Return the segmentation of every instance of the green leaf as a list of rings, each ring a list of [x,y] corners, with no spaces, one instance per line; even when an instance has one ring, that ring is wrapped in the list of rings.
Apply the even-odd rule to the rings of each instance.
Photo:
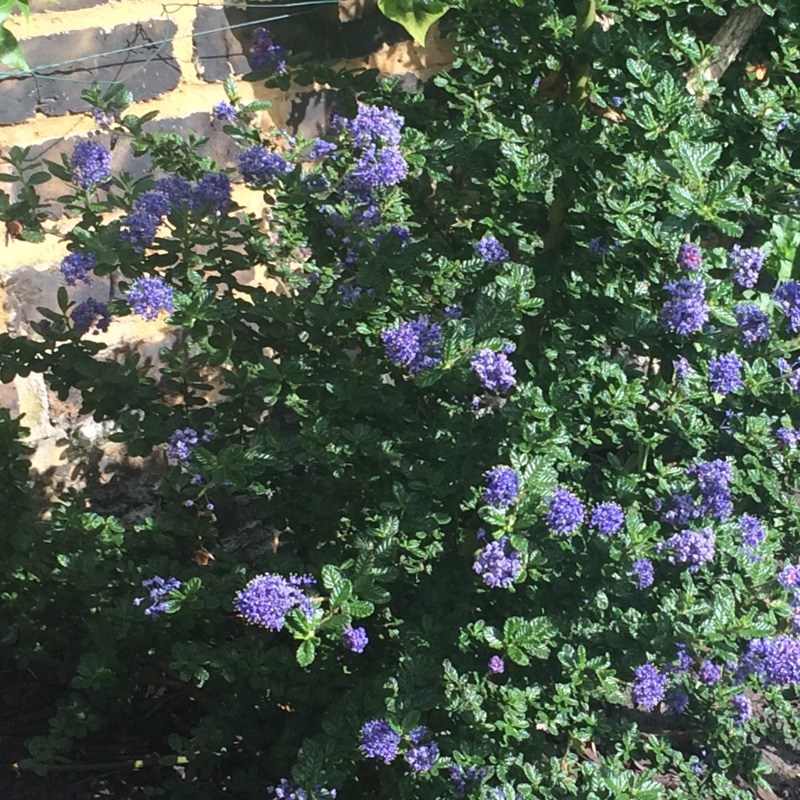
[[[439,10],[426,10],[421,3],[418,5],[408,0],[378,0],[378,6],[381,12],[388,18],[402,25],[419,45],[424,45],[428,31],[432,24],[446,13],[448,8],[444,7]]]
[[[530,664],[530,660],[526,654],[518,647],[512,645],[507,648],[507,655],[513,662],[522,666],[527,666]]]
[[[301,643],[296,652],[296,660],[301,667],[307,667],[314,662],[315,654],[315,645],[310,641],[305,641]]]
[[[23,55],[16,38],[11,32],[0,26],[0,63],[5,64],[14,69],[22,71],[29,71],[29,67]]]

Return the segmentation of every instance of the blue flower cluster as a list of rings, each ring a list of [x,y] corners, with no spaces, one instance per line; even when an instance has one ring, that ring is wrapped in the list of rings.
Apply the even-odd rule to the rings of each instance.
[[[318,160],[324,158],[333,152],[337,150],[337,146],[335,143],[329,142],[323,139],[317,139],[310,150],[309,157],[313,160]]]
[[[711,661],[706,659],[701,664],[698,674],[699,679],[707,686],[712,686],[720,681],[722,674],[722,669]]]
[[[773,295],[773,300],[780,309],[789,319],[788,329],[793,332],[800,330],[800,282],[796,281],[787,281],[776,290]]]
[[[686,381],[689,375],[693,373],[693,370],[688,360],[685,357],[681,356],[674,362],[675,375],[678,382],[682,383]]]
[[[522,570],[521,554],[512,548],[508,536],[504,534],[500,539],[494,540],[481,549],[476,558],[473,567],[476,574],[481,575],[485,584],[491,587],[509,588]]]
[[[603,503],[595,507],[591,514],[589,523],[590,527],[594,528],[602,535],[607,536],[617,534],[622,528],[625,522],[625,517],[622,508],[616,503]]]
[[[766,537],[766,533],[759,519],[750,515],[743,515],[740,519],[740,531],[743,544],[746,550],[752,551],[759,547]]]
[[[786,589],[791,590],[800,588],[800,568],[788,562],[777,576],[777,582]]]
[[[225,173],[207,173],[198,181],[192,190],[189,202],[190,207],[193,211],[210,209],[217,214],[223,214],[228,211],[232,203],[230,178]]]
[[[562,487],[556,487],[549,502],[547,520],[550,530],[556,534],[567,535],[574,533],[583,522],[585,517],[585,507],[573,493]]]
[[[780,427],[775,433],[777,439],[786,447],[791,450],[795,450],[800,440],[800,432],[793,428]]]
[[[172,577],[165,580],[159,576],[154,576],[153,578],[143,581],[142,586],[149,591],[149,596],[150,604],[144,611],[145,615],[149,616],[154,620],[159,618],[161,614],[169,609],[170,602],[169,597],[171,592],[180,590],[182,586],[182,582]],[[134,605],[139,606],[143,602],[145,598],[135,598]]]
[[[249,58],[253,70],[267,69],[272,72],[280,74],[286,71],[285,50],[278,45],[274,43],[270,32],[262,27],[257,27],[253,32],[252,45]]]
[[[693,280],[684,278],[676,282],[668,284],[663,288],[673,297],[664,303],[660,317],[660,322],[665,331],[678,334],[685,337],[693,333],[701,331],[709,318],[709,310],[705,300],[705,280]]]
[[[91,284],[91,279],[88,274],[97,266],[97,258],[93,253],[77,252],[73,252],[65,256],[61,263],[60,268],[65,281],[70,286],[75,286],[79,280],[87,284]]]
[[[470,364],[471,368],[477,375],[482,384],[488,391],[497,392],[513,388],[516,383],[516,370],[505,353],[497,353],[488,348],[478,351],[471,359]]]
[[[362,653],[365,649],[369,641],[365,628],[359,627],[354,629],[350,628],[345,629],[343,636],[345,647],[349,650],[356,653]]]
[[[713,392],[724,395],[740,390],[745,386],[741,374],[743,365],[741,360],[737,355],[729,353],[710,360],[708,366],[708,374],[709,384]]]
[[[270,182],[274,177],[292,172],[293,166],[280,155],[269,151],[261,145],[256,145],[238,155],[240,171],[245,181],[256,186],[263,186]]]
[[[713,559],[715,554],[715,536],[711,527],[704,527],[698,532],[694,532],[688,529],[674,534],[665,541],[656,546],[657,553],[666,550],[671,550],[672,554],[666,559],[673,564],[677,562],[688,565],[688,572],[696,572],[700,567]]]
[[[702,515],[707,515],[724,522],[728,519],[733,510],[732,495],[729,485],[733,478],[733,472],[729,463],[724,460],[718,459],[710,462],[701,462],[687,469],[687,474],[696,474],[699,490],[701,495],[699,509]]]
[[[337,789],[327,789],[323,787],[315,787],[313,791],[310,795],[303,789],[290,782],[286,779],[282,779],[277,786],[271,786],[267,787],[267,791],[271,793],[273,800],[315,800],[336,800],[337,796]]]
[[[744,346],[749,346],[758,342],[767,342],[770,337],[770,318],[761,308],[754,304],[743,304],[734,308],[734,313],[741,332],[740,339]]]
[[[646,589],[653,585],[654,581],[654,568],[651,560],[646,558],[636,560],[633,564],[632,572],[636,579],[636,584],[639,589]]]
[[[472,765],[465,769],[459,765],[453,765],[449,769],[451,779],[455,785],[456,792],[459,794],[465,794],[472,785],[481,782],[486,778],[487,772],[486,767],[479,767]]]
[[[95,332],[100,331],[104,332],[108,330],[111,320],[111,316],[108,310],[107,304],[92,298],[88,298],[77,305],[71,313],[71,317],[73,324],[75,330],[81,335],[87,332],[91,327],[95,327]]]
[[[167,453],[169,458],[181,463],[186,464],[190,459],[193,448],[200,443],[208,443],[213,437],[213,431],[207,428],[201,437],[196,430],[188,427],[184,429],[175,431],[170,438],[167,448]]]
[[[756,284],[765,259],[765,252],[758,248],[743,248],[737,243],[728,254],[728,258],[734,271],[734,281],[744,288],[753,288]]]
[[[734,726],[741,727],[752,717],[752,705],[750,699],[745,695],[740,693],[731,697],[731,703],[735,711],[734,722]]]
[[[81,141],[75,147],[70,162],[73,180],[77,185],[84,189],[89,190],[108,181],[111,177],[110,165],[111,161],[111,155],[107,148],[97,142],[91,141]]]
[[[652,664],[648,662],[636,668],[632,688],[631,697],[634,705],[642,705],[648,710],[655,708],[664,698],[669,680],[668,676],[664,675]]]
[[[215,118],[222,121],[234,121],[237,116],[237,109],[227,101],[221,101],[215,105],[212,113]]]
[[[162,310],[171,313],[174,309],[173,301],[175,292],[159,276],[136,279],[125,295],[125,299],[133,312],[141,316],[146,320],[151,321],[155,319]]]
[[[382,760],[385,764],[391,763],[397,756],[402,736],[394,730],[386,720],[374,719],[364,724],[361,730],[361,748],[364,754],[368,757]]]
[[[424,316],[415,321],[405,322],[395,329],[387,329],[382,332],[382,338],[389,360],[396,365],[406,367],[413,376],[424,369],[432,368],[441,363],[441,355],[443,335],[439,326]]]
[[[499,242],[492,234],[486,234],[475,246],[476,253],[486,262],[502,262],[508,260],[510,254]]]
[[[287,579],[277,574],[269,573],[254,577],[235,597],[235,607],[248,623],[261,626],[273,631],[279,631],[284,627],[286,614],[294,608],[300,608],[309,619],[313,617],[313,602],[301,589],[313,585],[314,581],[310,576],[291,576]]]
[[[508,467],[499,466],[487,471],[484,475],[486,483],[482,496],[484,502],[495,508],[507,508],[516,502],[520,489],[520,479],[516,471]]]
[[[742,673],[747,674],[754,674],[762,680],[765,686],[795,686],[800,685],[800,639],[785,635],[780,635],[772,638],[759,638],[751,640],[748,645],[748,650],[742,660]]]
[[[422,743],[424,739],[429,738],[431,732],[426,728],[422,726],[409,732],[409,737],[411,741],[415,746],[411,748],[405,753],[404,758],[407,763],[413,772],[417,773],[430,771],[434,767],[439,756],[439,749],[438,744],[434,741],[430,741],[424,744]]]
[[[677,259],[677,263],[684,269],[691,271],[695,271],[702,265],[702,253],[699,247],[692,243],[683,243],[679,248]]]

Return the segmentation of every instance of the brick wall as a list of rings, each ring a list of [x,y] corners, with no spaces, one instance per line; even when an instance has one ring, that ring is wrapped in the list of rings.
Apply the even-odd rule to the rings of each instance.
[[[292,9],[270,9],[268,2],[226,6],[212,0],[59,0],[55,3],[32,0],[29,20],[18,13],[7,20],[35,74],[9,78],[0,66],[0,153],[15,145],[31,148],[30,158],[58,160],[96,127],[80,94],[94,82],[122,81],[135,97],[130,113],[160,112],[149,130],[194,131],[210,138],[205,151],[222,164],[232,164],[235,150],[209,112],[225,96],[220,82],[230,74],[241,75],[249,70],[247,58],[253,29],[261,23],[272,30],[275,40],[289,49],[306,50],[321,58],[339,58],[345,66],[362,66],[405,77],[404,84],[412,89],[451,62],[450,48],[433,29],[424,48],[409,41],[404,31],[375,12],[373,0],[347,0],[272,22]],[[108,431],[78,416],[76,397],[64,404],[48,392],[39,375],[0,385],[0,404],[24,416],[37,449],[33,464],[40,473],[65,481],[71,473],[76,452],[96,449],[94,460],[113,472],[125,458],[105,441]],[[53,307],[61,278],[58,267],[67,249],[58,235],[48,235],[41,244],[11,239],[0,257],[0,331],[29,336],[31,321],[39,318],[37,306]],[[261,85],[239,81],[242,100],[268,100],[272,105],[258,120],[264,130],[277,127],[315,136],[324,126],[328,107],[323,93],[269,91]],[[170,345],[167,326],[128,318],[115,321],[103,338],[110,346],[104,357],[115,358],[136,348],[153,367],[158,365],[158,349]],[[150,168],[147,159],[135,158],[121,141],[114,150],[112,169],[141,175]],[[70,289],[72,300],[107,297],[108,286],[97,280],[92,286]],[[234,198],[247,209],[260,213],[259,195],[235,186]],[[61,207],[53,204],[54,226],[62,232],[73,222],[60,217]],[[52,180],[42,193],[53,199],[64,193],[64,185]],[[13,184],[0,184],[0,190],[13,192]]]

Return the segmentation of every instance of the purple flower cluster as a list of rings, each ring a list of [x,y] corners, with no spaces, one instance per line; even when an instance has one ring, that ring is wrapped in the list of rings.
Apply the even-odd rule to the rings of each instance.
[[[134,313],[149,321],[154,320],[162,310],[171,313],[174,309],[173,301],[175,292],[158,276],[136,279],[124,297]]]
[[[786,589],[791,590],[800,588],[800,567],[793,565],[790,563],[785,565],[777,577],[777,582]]]
[[[753,550],[760,546],[766,537],[766,533],[759,519],[749,515],[743,515],[740,520],[740,530],[743,544],[746,549]]]
[[[677,263],[684,269],[691,271],[695,271],[702,265],[702,253],[699,247],[692,243],[682,243],[679,249],[677,257]]]
[[[676,526],[681,526],[685,525],[690,521],[699,517],[701,513],[695,502],[693,497],[689,494],[675,494],[672,499],[672,506],[662,515],[661,520],[668,524]]]
[[[352,172],[348,177],[348,188],[356,195],[366,194],[369,189],[394,186],[404,180],[408,172],[408,165],[398,145],[384,145],[378,150],[374,144],[366,148],[358,159]]]
[[[65,256],[61,263],[60,268],[65,281],[70,286],[75,286],[79,280],[87,284],[91,283],[91,278],[87,275],[97,266],[97,259],[95,255],[91,253],[79,252],[73,252]]]
[[[789,330],[793,332],[800,330],[800,281],[787,281],[776,290],[773,295],[773,301],[789,319]]]
[[[637,588],[642,589],[646,589],[653,585],[654,581],[654,570],[652,560],[645,558],[634,561],[632,572],[637,581]]]
[[[510,255],[508,251],[502,247],[497,239],[492,234],[487,234],[476,244],[475,249],[478,256],[487,262],[502,262],[507,261]]]
[[[786,376],[790,386],[795,393],[800,393],[800,361],[796,361],[792,366],[785,358],[778,358],[775,363],[781,374]]]
[[[487,771],[485,767],[477,767],[473,765],[465,769],[458,765],[454,765],[449,768],[450,776],[455,785],[456,792],[459,794],[464,794],[470,786],[481,781],[486,777]]]
[[[336,116],[334,120],[334,129],[345,130],[350,136],[355,146],[364,149],[382,142],[391,145],[398,145],[401,140],[402,130],[404,126],[404,118],[391,108],[387,107],[380,107],[364,104],[359,104],[357,115],[354,119],[346,119]]]
[[[705,281],[699,280],[682,279],[664,286],[665,291],[671,294],[672,298],[664,303],[660,317],[660,322],[665,331],[685,336],[701,331],[709,317],[709,310],[705,300]]]
[[[678,643],[676,646],[677,653],[676,658],[676,664],[670,667],[667,671],[677,673],[685,673],[692,669],[693,663],[694,663],[692,657],[688,654],[686,644],[682,643]]]
[[[142,252],[153,244],[161,219],[169,210],[169,202],[165,194],[153,191],[145,194],[137,200],[132,213],[123,219],[121,224],[120,241],[129,243],[138,252]]]
[[[355,653],[362,653],[365,649],[369,641],[365,628],[359,627],[354,629],[350,628],[345,629],[343,635],[344,643],[347,649]]]
[[[75,147],[70,162],[74,182],[82,188],[87,190],[92,189],[95,185],[107,182],[111,177],[110,165],[111,161],[111,154],[103,145],[93,141],[81,141]]]
[[[732,497],[729,485],[733,478],[733,473],[730,464],[724,460],[719,459],[709,462],[701,462],[687,469],[687,474],[695,474],[701,495],[699,507],[701,514],[710,516],[723,522],[728,519],[733,509]]]
[[[679,715],[684,713],[689,704],[690,700],[689,695],[684,691],[677,689],[670,689],[664,698],[667,705],[667,713],[674,715]]]
[[[452,306],[444,306],[444,315],[446,319],[451,321],[460,319],[463,315],[463,307],[456,305]]]
[[[293,168],[281,155],[269,151],[261,145],[256,145],[240,153],[238,157],[240,170],[245,181],[256,186],[263,186],[276,176],[290,173]]]
[[[221,101],[215,105],[212,112],[214,117],[219,120],[226,121],[235,121],[237,114],[237,109],[227,101]]]
[[[232,203],[231,194],[231,186],[229,177],[223,173],[207,173],[197,182],[192,190],[189,202],[192,211],[209,208],[218,214],[224,214],[230,207]]]
[[[397,365],[406,367],[413,376],[424,369],[432,368],[441,363],[441,354],[443,335],[439,326],[429,321],[428,317],[424,316],[415,321],[405,322],[395,329],[387,329],[382,332],[382,338],[388,359]]]
[[[751,640],[748,645],[748,651],[742,659],[742,673],[747,674],[754,674],[762,679],[766,686],[797,686],[800,682],[800,639],[785,635],[781,635],[773,638],[761,638]]]
[[[765,259],[765,252],[758,248],[743,248],[737,244],[728,252],[728,258],[734,271],[734,279],[736,283],[745,288],[753,288],[756,284]]]
[[[491,674],[500,674],[504,673],[505,669],[505,664],[503,659],[499,655],[495,655],[490,658],[488,665],[488,669]]]
[[[361,730],[361,750],[367,757],[381,759],[386,764],[391,763],[397,756],[401,738],[400,734],[396,732],[386,720],[375,719],[365,723]]]
[[[710,386],[713,392],[723,395],[729,394],[743,388],[744,384],[741,374],[743,365],[741,359],[734,354],[723,354],[718,357],[709,361],[708,368],[708,377]]]
[[[283,778],[277,786],[268,786],[266,790],[272,794],[272,800],[309,800],[309,794],[303,789]],[[337,796],[337,789],[327,789],[323,787],[315,787],[310,797],[316,800],[335,800]]]
[[[672,555],[668,556],[668,561],[673,564],[677,562],[688,565],[688,571],[692,573],[698,571],[699,567],[713,559],[715,554],[715,538],[712,528],[704,527],[698,532],[694,532],[688,529],[672,535],[665,541],[656,546],[657,551],[672,550]]]
[[[800,434],[796,429],[783,427],[776,430],[775,434],[777,439],[786,447],[791,450],[796,449],[799,441],[800,441]]]
[[[180,209],[188,206],[191,196],[191,186],[188,181],[176,175],[172,175],[167,177],[158,179],[155,183],[154,191],[164,195],[168,200],[171,209]]]
[[[405,760],[413,772],[417,773],[430,771],[434,766],[439,756],[439,749],[438,745],[434,740],[426,744],[421,744],[408,750],[404,756]]]
[[[170,605],[169,594],[173,591],[178,591],[182,586],[182,582],[172,577],[166,580],[158,576],[154,576],[153,578],[143,581],[142,586],[149,591],[149,596],[150,604],[144,611],[145,615],[150,616],[153,620],[158,619],[161,614],[169,609]],[[145,598],[135,598],[134,605],[138,606],[143,602]]]
[[[752,707],[751,702],[747,696],[743,694],[737,694],[730,699],[735,712],[734,721],[734,726],[741,727],[752,717]]]
[[[520,553],[512,548],[508,536],[504,535],[499,539],[491,542],[484,546],[478,554],[474,563],[473,568],[476,574],[481,575],[485,584],[491,587],[509,588],[522,570],[522,565]]]
[[[119,111],[113,111],[105,110],[95,106],[91,106],[90,112],[94,120],[98,127],[104,130],[108,130],[114,122],[119,119]]]
[[[662,675],[656,667],[648,662],[636,668],[633,682],[631,695],[633,703],[637,705],[643,705],[648,711],[653,709],[663,700],[669,679],[667,675]]]
[[[249,60],[253,70],[267,69],[272,72],[280,74],[286,71],[285,50],[273,42],[271,33],[261,26],[253,30],[253,37]]]
[[[755,304],[743,304],[734,308],[734,313],[741,332],[740,339],[744,346],[749,346],[755,343],[768,341],[770,336],[770,320],[767,314]]]
[[[702,663],[698,672],[699,679],[707,686],[712,686],[719,682],[722,674],[722,668],[708,660],[704,660]]]
[[[175,431],[170,438],[167,448],[168,457],[173,460],[184,464],[188,462],[191,456],[192,449],[200,443],[208,443],[213,437],[213,432],[209,428],[200,436],[196,430],[188,427],[184,429]]]
[[[71,313],[71,318],[75,329],[81,336],[93,326],[95,328],[95,332],[100,331],[104,332],[108,330],[111,320],[111,316],[105,303],[96,300],[92,298],[88,298],[77,305]]]
[[[471,368],[477,375],[483,386],[489,391],[495,392],[507,390],[512,388],[516,385],[515,369],[505,353],[497,353],[488,348],[478,351],[471,359],[470,364]]]
[[[554,533],[562,535],[569,535],[575,532],[585,519],[585,507],[573,493],[562,487],[556,487],[549,502],[547,520],[550,530]]]
[[[313,616],[313,605],[311,599],[302,592],[302,587],[313,585],[314,581],[310,576],[296,576],[290,575],[288,579],[272,572],[254,577],[235,597],[235,607],[248,623],[261,626],[273,631],[279,631],[284,627],[286,614],[294,608],[300,608],[309,619]]]
[[[317,139],[310,150],[309,157],[313,160],[320,160],[336,150],[337,146],[335,143],[329,142],[323,139]]]
[[[688,360],[685,357],[681,356],[674,362],[674,370],[677,381],[682,383],[686,380],[693,371],[693,370]]]
[[[499,466],[485,472],[484,476],[486,483],[482,496],[483,501],[494,508],[507,508],[517,501],[520,489],[520,479],[516,471],[508,467]]]
[[[595,507],[592,512],[589,523],[590,527],[594,528],[602,535],[607,536],[617,534],[622,528],[625,522],[625,517],[621,507],[615,503],[604,503]]]

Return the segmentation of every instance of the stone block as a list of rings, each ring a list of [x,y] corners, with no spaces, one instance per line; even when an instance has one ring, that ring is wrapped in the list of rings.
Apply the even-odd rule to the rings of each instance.
[[[38,100],[38,95],[35,78],[31,76],[22,78],[8,78],[3,80],[0,92],[0,125],[6,125],[20,122],[35,116]]]
[[[194,24],[193,39],[196,63],[200,75],[208,82],[223,80],[230,74],[244,74],[250,70],[244,46],[228,27],[232,22],[228,17],[235,12],[234,8],[227,12],[221,8],[202,6],[197,11]]]

